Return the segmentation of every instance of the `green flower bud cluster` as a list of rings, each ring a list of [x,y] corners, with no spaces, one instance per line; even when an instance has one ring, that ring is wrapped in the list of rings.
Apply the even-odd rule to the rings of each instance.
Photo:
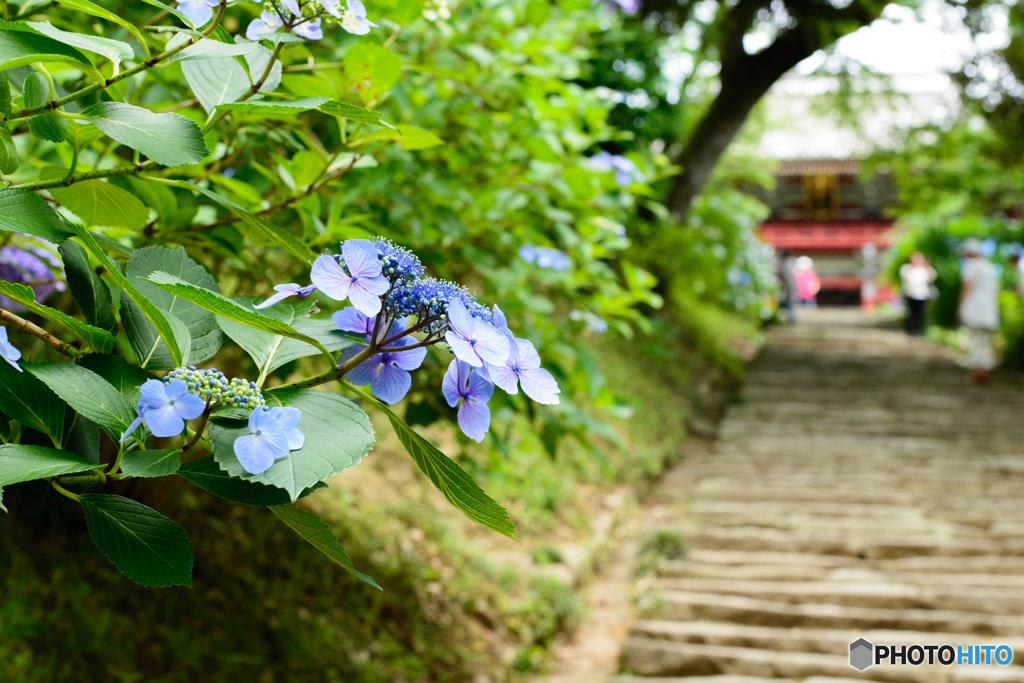
[[[176,378],[186,382],[190,392],[211,403],[218,403],[246,408],[251,410],[267,404],[255,382],[249,382],[240,378],[227,379],[223,373],[215,369],[197,369],[194,365],[187,368],[174,368],[164,379],[165,384]]]

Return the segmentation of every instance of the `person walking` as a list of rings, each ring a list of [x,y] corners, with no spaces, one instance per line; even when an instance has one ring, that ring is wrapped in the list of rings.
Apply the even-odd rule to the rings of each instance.
[[[811,258],[807,256],[802,256],[796,259],[795,277],[801,300],[805,307],[813,308],[817,307],[816,297],[821,287],[820,279],[813,269],[813,262]]]
[[[996,364],[994,345],[994,333],[999,327],[998,293],[999,289],[998,275],[992,263],[982,256],[982,245],[979,240],[972,238],[964,241],[961,247],[964,263],[961,272],[961,287],[958,311],[959,321],[968,328],[968,352],[967,365],[970,371],[968,379],[972,383],[982,383],[988,380],[992,369]]]
[[[788,321],[792,324],[796,323],[795,305],[798,299],[798,288],[795,276],[795,260],[788,250],[780,250],[777,256],[777,276],[779,280],[780,292],[779,308],[785,311]]]
[[[905,322],[906,333],[911,336],[920,336],[924,333],[925,325],[925,308],[928,300],[932,298],[932,284],[937,277],[937,273],[928,260],[921,252],[914,252],[910,257],[909,262],[901,266],[899,273],[907,310]]]

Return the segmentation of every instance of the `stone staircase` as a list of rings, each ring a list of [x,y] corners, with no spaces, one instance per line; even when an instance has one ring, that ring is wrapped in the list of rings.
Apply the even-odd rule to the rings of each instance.
[[[679,467],[661,488],[646,523],[651,533],[675,534],[686,542],[685,557],[658,561],[655,575],[638,586],[641,620],[633,623],[620,652],[621,677],[581,676],[563,680],[627,683],[731,683],[876,681],[898,683],[959,683],[1024,681],[1024,393],[1007,377],[987,387],[972,387],[941,347],[877,327],[855,311],[825,311],[802,317],[800,325],[778,330],[747,376],[740,403],[728,409],[714,453]],[[1010,666],[874,666],[861,673],[848,664],[849,643],[861,637],[883,644],[1007,644],[1018,657]]]

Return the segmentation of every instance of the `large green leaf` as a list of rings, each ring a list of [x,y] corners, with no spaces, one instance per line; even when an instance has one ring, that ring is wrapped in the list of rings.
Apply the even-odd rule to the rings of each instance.
[[[0,280],[0,293],[40,316],[63,326],[89,347],[100,352],[109,352],[113,347],[114,341],[112,335],[106,330],[90,325],[57,310],[35,302],[35,292],[28,286]]]
[[[301,261],[310,261],[316,257],[316,253],[289,232],[246,210],[237,204],[217,193],[191,184],[182,183],[181,186],[203,194],[227,209],[240,219],[243,224],[264,237]]]
[[[316,349],[306,343],[282,336],[258,330],[221,317],[217,322],[227,335],[247,352],[260,370],[260,377],[264,378],[275,369],[291,361],[317,353]],[[262,311],[263,315],[273,318],[293,327],[296,331],[319,340],[329,351],[336,352],[355,344],[329,319],[312,319],[308,317],[316,310],[316,302],[308,301],[282,302]],[[262,300],[256,297],[237,297],[232,300],[248,308]]]
[[[60,246],[58,250],[62,258],[69,290],[72,294],[89,323],[116,334],[118,330],[117,322],[113,307],[112,296],[106,284],[91,267],[87,254],[82,246],[72,240],[66,240]]]
[[[20,166],[21,160],[15,143],[9,129],[6,124],[0,124],[0,172],[6,175],[13,174]]]
[[[199,459],[182,464],[176,473],[195,485],[217,496],[236,503],[252,506],[274,506],[287,504],[290,500],[289,494],[281,488],[239,479],[230,475],[217,464],[212,454]]]
[[[0,71],[0,112],[6,116],[10,116],[12,112],[12,99],[9,80],[5,71]]]
[[[101,102],[86,108],[82,113],[87,119],[111,138],[133,149],[137,150],[159,164],[170,167],[197,163],[209,155],[202,131],[195,122],[183,116],[172,113],[156,113],[144,108],[117,102]]]
[[[32,445],[6,444],[0,446],[0,487],[26,481],[85,471],[95,467],[95,464],[78,454],[64,450]]]
[[[68,121],[51,108],[28,119],[30,131],[35,137],[55,142],[63,142],[67,137]],[[49,99],[49,85],[45,77],[40,73],[33,71],[26,78],[23,88],[23,100],[26,108],[34,108],[39,107],[47,103]]]
[[[149,370],[165,370],[188,365],[191,357],[191,338],[186,325],[173,314],[165,312],[161,313],[166,324],[170,328],[181,355],[180,361],[172,355],[166,344],[142,309],[129,299],[122,299],[121,310],[121,319],[130,344],[140,366]]]
[[[17,188],[0,188],[0,230],[30,234],[44,239],[58,245],[71,234],[58,214],[47,202],[33,192]]]
[[[155,272],[146,279],[171,293],[195,304],[217,315],[253,328],[305,342],[316,347],[334,361],[330,351],[317,339],[300,333],[292,327],[273,318],[259,314],[251,309],[238,304],[217,293],[196,285],[186,282],[175,276],[164,272]]]
[[[382,590],[373,578],[356,570],[346,552],[327,524],[317,515],[311,512],[292,505],[285,505],[269,508],[277,517],[300,536],[359,579],[376,588]]]
[[[224,344],[225,339],[214,314],[149,282],[146,278],[154,272],[168,272],[183,281],[213,292],[219,292],[219,287],[213,276],[201,265],[189,257],[183,248],[150,247],[134,251],[128,262],[125,274],[144,296],[162,311],[173,315],[186,326],[191,340],[187,363],[198,364],[212,358]],[[167,355],[164,347],[146,352],[142,357],[154,356],[161,357]],[[146,336],[149,341],[163,347],[154,331]],[[146,367],[157,368],[162,364],[154,365],[150,363]]]
[[[77,65],[91,65],[86,57],[76,50],[60,41],[41,35],[23,23],[2,21],[0,25],[0,66],[6,70],[36,62],[48,62],[52,61],[65,62]]]
[[[261,114],[281,114],[292,115],[306,111],[319,109],[323,105],[331,100],[325,97],[311,97],[292,100],[248,101],[228,103],[217,105],[217,109],[223,109],[235,111],[243,111]]]
[[[6,363],[1,363],[0,368],[0,412],[20,422],[24,425],[48,435],[55,445],[60,443],[63,433],[65,414],[65,403],[43,383],[30,373],[16,370]]]
[[[122,357],[108,354],[90,354],[78,359],[78,365],[86,368],[99,375],[122,394],[128,397],[134,397],[139,386],[149,379],[155,378],[153,374],[138,366],[130,363]],[[136,403],[137,399],[131,402]]]
[[[134,195],[108,182],[97,180],[89,180],[76,183],[66,188],[54,188],[49,191],[54,198],[82,220],[86,226],[122,227],[140,231],[149,221],[149,212],[145,205]]]
[[[384,404],[363,391],[346,383],[347,387],[385,412],[402,444],[420,468],[452,504],[459,509],[470,519],[515,540],[515,527],[505,509],[487,495],[469,475],[428,441],[413,430]]]
[[[178,61],[209,60],[219,58],[243,56],[257,52],[259,47],[259,43],[249,42],[233,43],[223,42],[209,38],[202,38],[194,44],[176,53],[167,59],[167,63]],[[170,50],[187,42],[192,36],[182,33],[173,38],[166,44],[166,49]]]
[[[118,24],[127,30],[144,48],[146,43],[144,38],[138,27],[129,21],[87,0],[55,0],[60,4],[80,12],[87,14]],[[124,59],[131,59],[133,55],[130,46],[125,46],[128,47],[129,53]]]
[[[167,449],[163,450],[137,450],[126,453],[122,459],[121,468],[124,475],[131,477],[147,478],[164,476],[175,473],[181,465],[181,449]]]
[[[105,266],[109,274],[135,303],[148,321],[152,324],[166,345],[174,367],[180,366],[182,362],[182,353],[175,336],[173,329],[164,314],[145,297],[138,290],[121,272],[115,263],[110,260],[91,234],[84,227],[71,223],[71,227],[82,240],[87,248],[101,264]]]
[[[79,497],[91,537],[103,554],[128,578],[144,586],[161,587],[177,585],[191,586],[191,576],[194,557],[191,545],[183,529],[169,518],[142,504],[124,497],[102,494],[88,494]]]
[[[68,45],[97,54],[117,64],[125,60],[131,60],[134,56],[134,52],[128,44],[119,41],[101,37],[84,35],[61,30],[53,26],[48,22],[27,22],[27,24],[40,33]]]
[[[376,101],[395,85],[401,77],[402,63],[398,55],[384,47],[366,42],[360,42],[345,51],[343,62],[346,76],[352,81],[364,102]]]
[[[406,125],[402,125],[394,129],[376,131],[350,141],[350,146],[356,146],[369,142],[380,140],[394,140],[405,149],[410,151],[423,149],[443,144],[443,140],[430,132],[418,127]]]
[[[228,473],[242,479],[278,487],[286,490],[293,501],[300,497],[304,489],[359,463],[366,452],[375,444],[375,436],[367,415],[352,402],[338,395],[322,391],[289,389],[266,392],[264,396],[269,406],[282,405],[298,408],[303,413],[298,427],[305,437],[304,447],[279,460],[269,470],[257,475],[248,474],[234,455],[233,444],[237,437],[249,434],[246,421],[217,419],[211,420],[210,434],[216,460]]]
[[[56,362],[48,362],[36,364],[26,364],[24,368],[42,381],[55,393],[76,411],[101,427],[114,441],[118,441],[136,416],[136,409],[118,390],[99,375],[83,367],[68,363]]]
[[[62,445],[64,449],[80,455],[84,457],[95,465],[100,465],[100,430],[99,426],[76,412],[69,406],[65,416],[66,427]]]
[[[193,93],[207,112],[213,112],[218,105],[234,102],[251,88],[251,81],[244,67],[234,57],[222,57],[196,61],[184,61],[180,67]]]

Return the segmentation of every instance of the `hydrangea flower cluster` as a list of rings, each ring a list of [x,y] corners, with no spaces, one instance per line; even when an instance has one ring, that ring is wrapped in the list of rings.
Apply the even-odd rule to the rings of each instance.
[[[617,184],[621,187],[626,187],[638,180],[642,180],[643,176],[636,164],[627,158],[620,155],[614,155],[606,151],[603,151],[589,158],[594,167],[601,171],[606,172],[614,171],[614,177]]]
[[[528,263],[537,265],[538,267],[558,271],[562,271],[567,270],[570,266],[570,261],[567,254],[562,251],[551,247],[537,246],[530,244],[526,244],[519,247],[518,251],[519,257]]]
[[[246,29],[246,38],[251,41],[258,41],[283,29],[310,40],[319,40],[323,38],[323,23],[335,23],[350,34],[365,35],[378,25],[367,19],[366,7],[358,0],[347,0],[347,6],[342,8],[340,0],[307,0],[301,3],[297,0],[267,0],[268,9],[262,11],[260,17],[252,21]],[[219,0],[179,0],[177,8],[192,26],[196,28],[204,26],[213,18],[214,10],[219,4]],[[261,5],[265,0],[252,0]]]
[[[6,327],[0,327],[0,357],[19,372],[23,371],[17,362],[21,357],[21,352],[9,342]]]
[[[443,393],[450,406],[458,408],[458,421],[464,433],[477,442],[482,441],[490,425],[490,410],[486,407],[496,385],[512,395],[521,387],[527,396],[543,404],[558,404],[560,389],[551,374],[543,368],[533,344],[513,335],[500,308],[486,309],[467,289],[455,283],[425,276],[422,264],[413,253],[382,238],[370,240],[347,240],[341,244],[341,254],[319,256],[313,264],[310,276],[312,286],[331,299],[352,302],[352,306],[333,313],[333,320],[340,329],[362,337],[363,343],[343,351],[339,362],[347,379],[357,385],[369,384],[376,398],[391,405],[403,399],[411,386],[410,372],[421,366],[428,347],[444,342],[454,356],[444,378]],[[254,307],[261,308],[281,300],[282,292],[307,290],[294,284],[275,286],[277,294]]]
[[[213,369],[201,369],[192,366],[172,370],[162,380],[150,379],[140,386],[141,397],[137,407],[138,415],[121,437],[122,442],[143,423],[155,437],[172,437],[182,433],[186,422],[198,418],[214,403],[242,408],[250,411],[249,434],[237,438],[234,444],[234,451],[243,467],[251,474],[258,474],[268,469],[277,460],[302,447],[305,438],[297,428],[302,413],[296,408],[269,408],[257,384],[238,378],[227,379],[223,372]]]
[[[35,293],[36,301],[43,302],[54,292],[63,291],[66,286],[62,278],[62,264],[58,257],[46,248],[41,240],[24,234],[17,234],[17,244],[0,247],[0,279],[8,282],[29,285]],[[23,307],[7,297],[0,295],[0,307],[14,311],[22,311]]]

